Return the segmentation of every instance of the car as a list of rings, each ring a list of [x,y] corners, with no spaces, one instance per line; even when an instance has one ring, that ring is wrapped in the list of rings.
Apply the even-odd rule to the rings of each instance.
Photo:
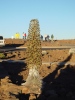
[[[5,46],[5,42],[3,36],[0,36],[0,47]]]

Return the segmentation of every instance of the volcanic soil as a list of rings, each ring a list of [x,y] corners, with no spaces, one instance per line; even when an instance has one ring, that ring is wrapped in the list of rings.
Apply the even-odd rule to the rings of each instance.
[[[75,100],[75,54],[70,54],[69,51],[71,49],[52,49],[50,50],[44,50],[48,53],[42,55],[42,60],[43,64],[41,66],[39,70],[39,73],[42,79],[43,83],[42,93],[41,93],[39,97],[37,97],[37,100]],[[28,75],[28,69],[26,68],[25,57],[26,59],[26,54],[25,50],[14,50],[12,51],[4,52],[5,54],[5,59],[6,59],[10,62],[8,62],[3,59],[0,59],[4,61],[1,61],[0,64],[0,80],[1,78],[0,87],[0,100],[29,100],[29,98],[30,94],[22,94],[21,92],[24,86],[21,86],[21,84],[25,82]],[[75,43],[75,41],[74,39],[72,40],[56,40],[52,42],[50,41],[43,41],[41,42],[42,46],[68,46],[72,45],[72,47]],[[25,40],[21,39],[5,39],[5,47],[22,47],[26,47],[27,43]],[[15,60],[17,61],[12,63],[11,61],[15,61]],[[19,61],[16,60],[21,60],[21,62]]]

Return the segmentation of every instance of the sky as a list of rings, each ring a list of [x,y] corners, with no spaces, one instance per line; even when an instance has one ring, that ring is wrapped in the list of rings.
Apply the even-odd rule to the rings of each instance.
[[[22,35],[24,31],[27,35],[28,33],[28,31],[30,20],[34,19],[38,19],[40,27],[40,34],[44,36],[46,34],[48,34],[50,37],[53,33],[55,39],[75,39],[75,0],[0,0],[0,35],[1,35],[5,38],[10,38],[17,32],[21,33],[20,34],[21,39],[22,37]]]

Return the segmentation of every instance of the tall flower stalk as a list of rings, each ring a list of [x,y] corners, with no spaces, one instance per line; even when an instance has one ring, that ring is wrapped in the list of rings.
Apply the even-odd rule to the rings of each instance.
[[[24,85],[29,88],[30,93],[40,93],[41,91],[42,86],[42,82],[41,78],[39,74],[39,67],[41,67],[42,63],[42,58],[41,60],[42,56],[42,51],[41,47],[40,32],[39,21],[36,19],[32,19],[30,22],[28,32],[27,42],[26,57],[27,68],[29,69],[29,73],[25,83]]]

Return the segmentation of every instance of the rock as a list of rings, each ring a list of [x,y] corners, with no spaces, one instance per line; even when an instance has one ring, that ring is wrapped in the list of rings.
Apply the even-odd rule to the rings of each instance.
[[[30,93],[30,91],[28,87],[24,87],[22,90],[22,93],[25,94]]]
[[[35,94],[30,94],[29,100],[36,100],[36,98]]]
[[[75,48],[71,48],[69,51],[69,54],[71,54],[75,53]]]
[[[42,51],[42,55],[47,54],[48,54],[48,52],[44,50]]]

